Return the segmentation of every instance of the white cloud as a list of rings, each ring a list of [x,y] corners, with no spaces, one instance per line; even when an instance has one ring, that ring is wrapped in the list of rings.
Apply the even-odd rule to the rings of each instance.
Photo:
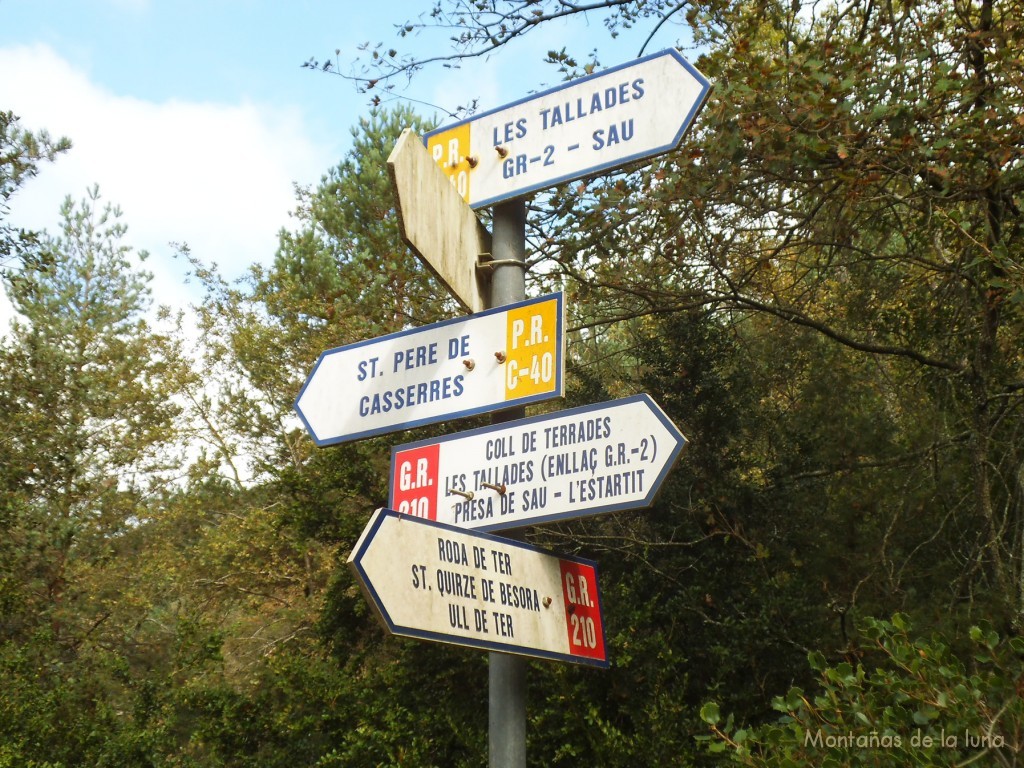
[[[182,307],[195,298],[182,283],[183,263],[172,258],[171,242],[186,243],[203,262],[216,262],[227,276],[236,277],[254,262],[268,263],[274,256],[279,228],[289,226],[289,213],[295,206],[293,183],[312,184],[337,160],[337,149],[316,145],[304,132],[299,109],[247,103],[230,104],[171,101],[158,103],[120,96],[98,86],[46,45],[0,48],[0,107],[19,115],[23,127],[70,138],[74,147],[21,188],[12,201],[11,224],[58,233],[60,204],[68,193],[77,201],[96,183],[105,201],[121,206],[128,229],[127,244],[152,254],[145,267],[155,273],[154,290],[157,302]]]

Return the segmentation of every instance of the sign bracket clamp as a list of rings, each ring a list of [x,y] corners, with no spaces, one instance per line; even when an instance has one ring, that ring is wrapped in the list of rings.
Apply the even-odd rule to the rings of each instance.
[[[530,265],[523,261],[518,259],[494,259],[491,253],[483,253],[478,255],[476,267],[477,273],[490,277],[496,268],[510,266],[516,266],[528,271]]]

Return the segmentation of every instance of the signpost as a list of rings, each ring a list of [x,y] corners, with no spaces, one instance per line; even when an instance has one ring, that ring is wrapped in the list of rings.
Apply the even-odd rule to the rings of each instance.
[[[670,151],[676,147],[709,93],[711,83],[676,51],[670,49],[565,84],[425,134],[424,140],[432,158],[446,173],[466,202],[475,209],[518,197],[549,186],[586,177]]]
[[[393,634],[495,651],[607,667],[607,660],[596,563],[578,558],[559,557],[530,545],[415,518],[382,508],[371,517],[348,561],[371,604]]]
[[[392,451],[389,507],[407,514],[470,529],[489,531],[650,506],[687,440],[650,397],[642,394],[614,401],[551,413],[395,447]]]
[[[440,421],[541,401],[562,395],[564,372],[564,295],[556,293],[459,318],[322,352],[293,406],[319,447],[354,440]]]
[[[486,283],[477,267],[479,256],[491,253],[491,236],[435,163],[416,134],[406,128],[388,158],[387,163],[396,197],[399,227],[403,240],[442,283],[453,297],[470,313],[479,312],[487,306]]]
[[[368,597],[394,634],[489,649],[489,767],[526,768],[526,655],[608,667],[595,563],[546,553],[514,539],[501,539],[479,532],[650,505],[687,440],[647,395],[515,421],[527,404],[562,395],[564,371],[564,307],[561,293],[525,302],[525,196],[534,191],[648,159],[675,148],[706,99],[711,83],[672,49],[566,84],[427,134],[420,149],[411,131],[404,133],[388,160],[403,239],[472,316],[323,352],[300,393],[294,407],[316,443],[322,446],[494,410],[492,426],[392,450],[391,504],[403,511],[377,510],[348,560]],[[494,205],[492,237],[471,210]],[[478,264],[490,250],[490,286],[480,279]]]

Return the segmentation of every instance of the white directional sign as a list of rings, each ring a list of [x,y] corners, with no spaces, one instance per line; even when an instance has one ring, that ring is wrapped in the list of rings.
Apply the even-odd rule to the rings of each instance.
[[[710,82],[675,50],[670,49],[571,82],[425,134],[424,139],[429,152],[472,208],[479,208],[560,183],[589,176],[670,151],[678,145],[710,90]]]
[[[366,595],[393,634],[484,649],[598,666],[608,667],[596,564],[587,560],[557,556],[523,543],[411,517],[383,508],[373,514],[348,560]]]
[[[478,257],[491,251],[491,235],[436,165],[416,134],[406,128],[388,158],[387,163],[396,199],[399,227],[403,240],[446,287],[451,295],[469,312],[480,312],[486,305],[486,282],[477,269]]]
[[[521,405],[562,396],[564,372],[564,294],[557,293],[327,351],[321,354],[293,406],[315,442],[321,446],[350,441],[435,422]]]
[[[389,507],[413,516],[479,530],[499,530],[556,520],[649,506],[687,441],[649,395],[642,394],[614,401],[551,413],[395,447],[392,451]]]

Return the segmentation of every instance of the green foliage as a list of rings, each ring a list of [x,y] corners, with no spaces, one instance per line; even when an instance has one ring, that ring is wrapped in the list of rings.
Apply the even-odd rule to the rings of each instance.
[[[202,337],[204,381],[189,383],[187,413],[208,447],[192,466],[186,486],[163,496],[138,533],[150,556],[132,594],[146,617],[144,636],[174,648],[173,655],[150,659],[169,679],[159,698],[166,741],[154,742],[153,755],[167,755],[172,747],[198,765],[476,765],[480,763],[481,658],[398,643],[381,630],[343,563],[372,509],[386,500],[388,445],[379,440],[317,451],[292,418],[293,400],[317,355],[325,349],[439,318],[449,307],[399,239],[384,159],[411,114],[401,109],[363,122],[355,137],[358,149],[327,175],[316,190],[299,190],[299,233],[282,233],[280,250],[271,270],[254,269],[249,278],[231,286],[187,252],[208,295],[198,314]]]
[[[747,713],[762,706],[762,690],[791,683],[802,658],[801,638],[828,636],[832,619],[815,574],[824,567],[787,522],[799,513],[804,526],[810,513],[793,506],[765,480],[761,452],[749,442],[767,429],[762,411],[753,406],[760,390],[756,360],[746,356],[741,338],[709,313],[692,312],[618,325],[619,363],[601,360],[606,377],[597,382],[590,368],[577,372],[573,396],[595,403],[609,398],[607,389],[640,385],[661,405],[691,441],[652,509],[549,527],[532,540],[557,551],[570,551],[597,559],[601,566],[602,595],[611,670],[597,674],[585,669],[544,670],[530,680],[538,700],[531,754],[543,755],[555,765],[595,762],[603,765],[702,764],[708,760],[693,749],[692,735],[699,726],[698,711],[709,691],[716,691],[730,707]]]
[[[0,406],[4,419],[2,484],[5,536],[0,549],[0,600],[4,608],[0,631],[0,688],[4,689],[0,730],[0,759],[12,765],[150,765],[147,730],[138,726],[151,710],[137,695],[146,686],[132,665],[131,643],[125,640],[125,627],[141,619],[123,593],[136,551],[130,546],[145,511],[144,495],[159,488],[169,467],[176,467],[172,424],[179,411],[172,399],[185,373],[174,341],[150,329],[145,313],[149,306],[148,275],[137,268],[115,208],[100,209],[98,191],[92,190],[85,201],[63,205],[63,237],[39,239],[44,268],[7,275],[6,288],[20,314],[0,347]]]
[[[1024,721],[1024,701],[1019,694],[1024,646],[1018,638],[1006,638],[987,627],[974,626],[958,649],[937,633],[929,638],[913,638],[909,618],[899,613],[889,620],[864,619],[858,650],[847,660],[829,663],[819,651],[807,655],[816,676],[818,692],[813,694],[796,687],[774,700],[773,708],[782,714],[778,721],[755,727],[737,726],[731,714],[723,724],[718,705],[709,701],[701,708],[701,719],[711,728],[711,736],[698,736],[712,753],[728,752],[734,763],[750,766],[959,766],[976,762],[987,765],[1014,765],[1021,750],[1021,725]]]
[[[59,643],[78,644],[77,634],[103,618],[106,609],[78,592],[76,581],[113,554],[117,535],[124,534],[138,514],[140,495],[161,482],[161,471],[176,463],[171,453],[172,422],[179,411],[170,398],[183,374],[175,343],[151,330],[143,316],[148,300],[147,276],[129,262],[130,248],[119,243],[125,231],[112,208],[97,212],[97,191],[78,207],[68,201],[63,208],[65,237],[46,244],[54,263],[45,271],[25,273],[7,286],[20,316],[0,350],[0,384],[6,426],[4,483],[9,530],[4,571],[19,575],[4,586],[20,583],[23,603],[13,610],[5,637],[15,637],[46,620],[52,620]]]
[[[17,270],[5,269],[16,259],[23,260],[23,268],[27,270],[44,267],[46,263],[38,249],[38,234],[14,228],[5,222],[9,213],[12,197],[25,182],[38,174],[40,162],[53,161],[60,154],[70,149],[71,145],[67,139],[54,140],[44,131],[35,134],[19,127],[19,118],[11,112],[0,110],[0,268],[5,268],[4,275],[9,279],[16,279]]]
[[[998,763],[1018,749],[1022,559],[1024,320],[1021,211],[1021,7],[1017,0],[970,7],[939,0],[897,7],[705,2],[685,6],[660,1],[607,4],[602,20],[611,35],[637,25],[695,33],[704,47],[697,63],[714,81],[713,95],[682,146],[654,163],[540,194],[530,206],[531,289],[565,288],[570,319],[568,402],[581,405],[646,390],[691,441],[652,509],[540,527],[530,541],[599,560],[610,670],[537,663],[530,667],[529,754],[541,765],[857,765]],[[481,654],[391,638],[371,612],[344,562],[370,511],[386,500],[389,437],[318,451],[293,419],[292,400],[320,351],[450,316],[456,308],[401,243],[385,161],[401,129],[427,127],[410,109],[376,110],[354,128],[354,149],[313,188],[297,190],[296,231],[282,233],[274,263],[231,285],[184,250],[207,294],[197,313],[194,372],[182,365],[180,329],[159,334],[148,324],[149,288],[114,208],[100,208],[98,193],[65,209],[61,238],[22,239],[7,251],[40,268],[8,274],[6,284],[23,316],[0,348],[0,766],[480,766],[486,743],[486,665]],[[585,10],[549,0],[514,1],[503,8],[439,0],[419,23],[459,29],[455,48],[468,57]],[[0,202],[61,146],[20,132],[8,116],[1,135]],[[548,56],[567,78],[595,70],[599,52],[584,56],[572,43]],[[370,54],[389,78],[416,66],[385,47]],[[888,622],[856,619],[896,610],[936,634],[914,639],[902,614]],[[987,735],[1004,741],[983,754],[964,740]],[[956,747],[909,741],[944,733],[960,739]]]
[[[1021,398],[1021,282],[1020,153],[1021,125],[1020,61],[1011,53],[1021,43],[1020,4],[1012,1],[961,13],[949,2],[918,3],[897,17],[857,5],[849,8],[709,3],[693,8],[691,20],[708,49],[695,62],[715,83],[708,103],[681,148],[646,168],[562,188],[540,202],[539,226],[558,227],[558,238],[536,234],[545,276],[564,279],[595,348],[592,364],[608,371],[629,352],[629,328],[650,317],[698,311],[713,312],[723,326],[735,329],[761,393],[748,403],[764,417],[742,438],[764,490],[773,489],[795,521],[777,529],[811,550],[822,546],[833,573],[814,573],[837,610],[882,613],[912,606],[951,612],[963,624],[980,615],[1018,627],[1022,603],[1020,538]],[[988,119],[1000,119],[999,128],[984,136]]]
[[[436,289],[434,282],[401,240],[386,161],[402,130],[409,127],[421,133],[430,127],[409,108],[399,107],[392,110],[376,110],[352,129],[353,147],[340,164],[323,176],[316,190],[300,190],[296,216],[301,225],[296,233],[282,232],[275,264],[260,286],[268,311],[296,329],[318,330],[328,323],[339,342],[360,340],[403,328],[410,321],[422,324],[443,316],[452,309],[452,302]],[[346,335],[338,340],[338,331]]]

